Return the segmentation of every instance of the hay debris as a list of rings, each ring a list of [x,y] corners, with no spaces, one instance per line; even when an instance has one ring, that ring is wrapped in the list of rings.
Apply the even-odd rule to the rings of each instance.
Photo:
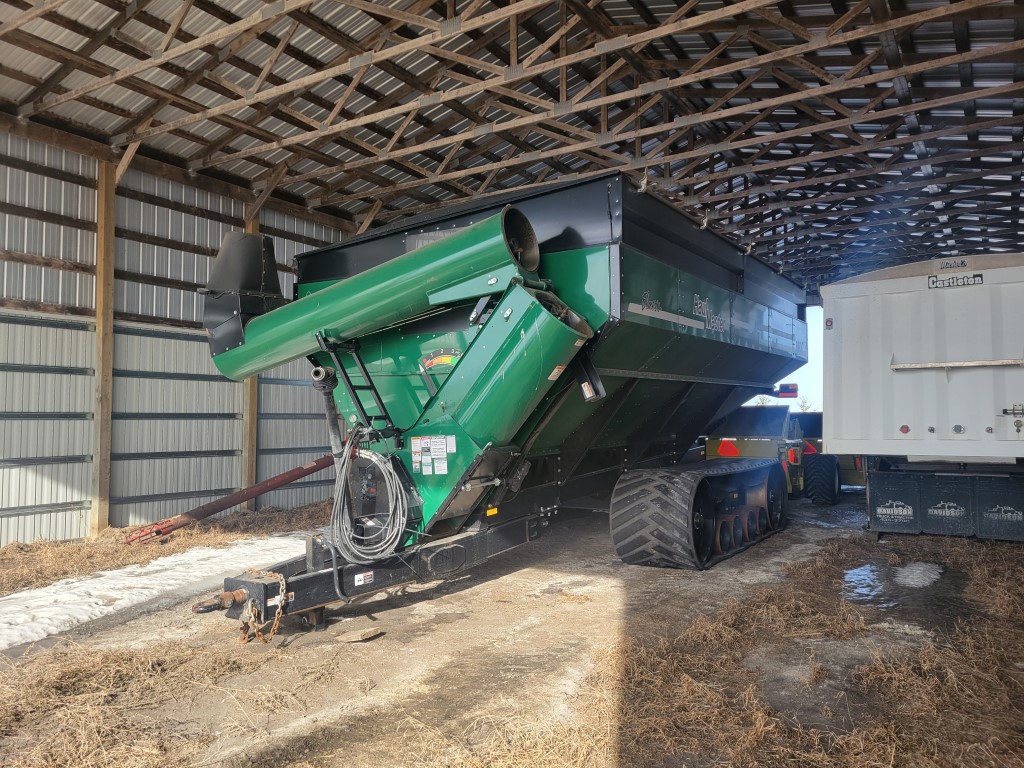
[[[571,703],[576,715],[567,722],[546,720],[543,712],[528,711],[476,721],[467,732],[452,733],[451,728],[410,723],[408,730],[418,765],[451,768],[512,768],[516,766],[600,768],[673,765],[748,768],[955,768],[965,766],[1024,767],[1024,671],[1015,655],[1023,625],[1024,586],[1011,575],[1020,568],[1024,547],[999,543],[908,537],[889,542],[887,551],[863,537],[830,542],[812,559],[787,566],[787,581],[698,617],[677,637],[630,636],[594,656],[592,670]],[[839,595],[844,570],[872,559],[893,564],[927,559],[968,574],[967,592],[985,610],[950,635],[912,648],[896,643],[840,681],[812,653],[805,686],[834,685],[842,687],[835,709],[856,692],[878,705],[849,731],[809,727],[767,705],[756,673],[741,664],[747,653],[766,647],[783,648],[817,640],[846,641],[875,631],[865,622],[874,609],[846,603]],[[834,706],[823,705],[818,709],[826,719],[836,717]]]
[[[271,655],[238,653],[237,648],[186,648],[177,643],[162,643],[139,649],[106,649],[66,643],[50,648],[31,651],[16,662],[0,656],[0,751],[8,768],[148,768],[158,766],[183,766],[208,743],[210,737],[186,723],[170,723],[156,719],[152,712],[167,700],[194,697],[198,691],[225,678],[250,672],[267,663]]]

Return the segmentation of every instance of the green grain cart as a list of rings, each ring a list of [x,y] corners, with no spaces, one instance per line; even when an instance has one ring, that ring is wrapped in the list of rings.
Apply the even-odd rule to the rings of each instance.
[[[594,507],[611,492],[611,538],[617,554],[628,563],[703,569],[782,527],[787,485],[779,461],[763,458],[680,465],[679,460],[711,421],[763,391],[807,361],[803,291],[762,262],[743,254],[616,174],[529,194],[484,200],[298,256],[295,296],[281,296],[270,238],[231,234],[218,256],[207,291],[204,319],[216,365],[225,376],[239,380],[295,359],[308,358],[313,386],[324,393],[326,417],[338,472],[331,524],[309,540],[305,557],[225,581],[224,592],[196,608],[222,609],[256,627],[271,615],[296,614],[320,626],[325,605],[397,583],[449,575],[540,535],[546,517],[561,507]]]

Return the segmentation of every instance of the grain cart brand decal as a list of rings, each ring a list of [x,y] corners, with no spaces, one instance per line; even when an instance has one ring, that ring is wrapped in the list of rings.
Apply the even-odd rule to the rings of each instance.
[[[726,319],[724,314],[716,314],[712,306],[710,297],[702,297],[698,294],[694,294],[693,301],[693,311],[695,315],[704,319],[705,329],[714,332],[724,332],[726,329]]]
[[[651,291],[645,291],[641,297],[641,310],[645,312],[662,312],[662,307],[660,301],[651,297]]]
[[[966,259],[960,259],[958,260],[941,260],[939,267],[940,270],[955,269],[964,269],[968,268],[968,263]]]
[[[895,523],[899,523],[912,521],[914,516],[913,508],[902,501],[890,500],[876,507],[876,517],[881,521]]]
[[[932,275],[928,277],[928,288],[948,288],[980,285],[984,282],[982,273],[977,273],[970,275],[954,275],[947,277],[940,277],[936,275]]]

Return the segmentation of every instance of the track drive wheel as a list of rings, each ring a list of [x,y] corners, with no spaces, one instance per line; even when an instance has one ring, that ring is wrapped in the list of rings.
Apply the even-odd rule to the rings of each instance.
[[[706,481],[691,474],[656,469],[625,472],[619,479],[613,492],[610,508],[611,539],[616,553],[625,563],[662,567],[704,569],[713,555],[716,518],[714,505]]]
[[[838,458],[833,455],[819,453],[804,457],[804,482],[806,495],[818,504],[834,505],[839,502],[841,495],[840,475]]]
[[[748,498],[748,503],[763,508],[767,518],[767,526],[761,529],[762,534],[772,531],[780,530],[785,524],[785,506],[787,498],[787,488],[785,474],[780,464],[773,464],[763,476],[755,491]]]

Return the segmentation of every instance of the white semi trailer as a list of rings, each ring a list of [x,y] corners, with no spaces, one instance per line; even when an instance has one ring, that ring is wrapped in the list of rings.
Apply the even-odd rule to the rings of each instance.
[[[867,471],[869,526],[878,532],[937,533],[1007,539],[1024,539],[1024,254],[1002,254],[939,259],[877,271],[821,287],[824,311],[824,446],[827,453],[859,456]]]

